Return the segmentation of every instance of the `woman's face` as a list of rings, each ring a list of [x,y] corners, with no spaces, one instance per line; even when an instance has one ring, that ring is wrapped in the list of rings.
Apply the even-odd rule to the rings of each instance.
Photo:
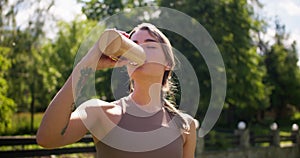
[[[146,60],[145,64],[139,67],[132,66],[130,65],[127,67],[129,75],[134,79],[135,73],[142,74],[149,76],[162,76],[168,65],[166,59],[165,55],[161,46],[161,43],[154,37],[149,34],[148,30],[138,30],[131,36],[131,40],[138,44],[139,45],[143,48],[146,54]]]

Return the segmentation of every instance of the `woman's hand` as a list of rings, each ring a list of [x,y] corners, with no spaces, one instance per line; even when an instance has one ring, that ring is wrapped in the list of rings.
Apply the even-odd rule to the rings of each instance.
[[[124,58],[118,59],[120,60],[115,60],[103,54],[102,52],[101,53],[99,48],[98,49],[101,54],[102,53],[102,54],[98,62],[97,69],[98,70],[104,69],[106,68],[121,67],[127,64],[128,64],[128,60],[127,60]],[[129,38],[129,34],[124,31],[118,30],[117,30],[118,32],[127,38]],[[98,40],[97,45],[99,42]]]
[[[107,56],[100,51],[99,46],[99,39],[88,52],[81,60],[76,67],[86,68],[87,67],[98,70],[109,68],[117,67],[121,67],[127,64],[128,64],[128,60],[127,60],[124,58],[118,59],[120,60],[115,60]],[[129,36],[123,32],[119,31],[121,34],[127,37]]]
[[[95,69],[99,70],[107,68],[121,67],[127,64],[128,64],[128,60],[124,59],[114,60],[111,58],[103,54],[102,54],[99,60],[98,61],[97,68]]]
[[[95,70],[99,70],[109,68],[117,67],[121,67],[127,64],[128,62],[127,60],[123,59],[117,61],[112,59],[101,52],[98,46],[99,41],[97,41],[84,57],[81,60],[77,65],[76,67],[79,68],[91,68]]]

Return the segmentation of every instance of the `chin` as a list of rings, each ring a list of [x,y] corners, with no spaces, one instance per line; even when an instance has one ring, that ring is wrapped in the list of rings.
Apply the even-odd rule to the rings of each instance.
[[[136,78],[145,77],[159,77],[163,75],[164,71],[164,67],[162,65],[153,63],[146,63],[141,66],[134,69],[130,68],[129,70],[128,68],[129,75],[131,71],[132,72],[131,77],[132,79]]]

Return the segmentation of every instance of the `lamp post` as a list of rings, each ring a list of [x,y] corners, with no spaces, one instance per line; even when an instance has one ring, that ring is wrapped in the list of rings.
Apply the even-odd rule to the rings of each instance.
[[[271,135],[271,140],[270,144],[273,146],[278,147],[280,147],[280,137],[278,128],[278,124],[275,122],[274,122],[270,125]]]
[[[203,153],[204,151],[205,146],[203,145],[205,145],[204,142],[205,144],[204,136],[202,137],[200,137],[199,133],[200,127],[199,129],[200,125],[199,121],[195,119],[194,121],[195,121],[196,128],[198,132],[197,140],[196,144],[197,142],[196,147],[197,145],[196,150],[196,155],[199,155]]]
[[[270,129],[273,131],[276,131],[278,128],[278,124],[275,122],[274,122],[270,125]]]
[[[239,146],[243,148],[248,148],[250,145],[250,141],[249,143],[250,138],[249,131],[246,127],[247,127],[247,124],[243,121],[239,121],[241,122],[238,122],[237,126],[237,130],[235,130],[235,135],[239,136]]]
[[[298,124],[294,123],[293,125],[292,123],[292,131],[291,135],[293,139],[292,140],[293,144],[299,144],[300,141],[299,128]]]
[[[240,121],[238,124],[238,126],[237,126],[239,130],[245,130],[246,128],[246,123],[244,121]]]
[[[299,131],[299,127],[295,122],[292,126],[292,131]]]

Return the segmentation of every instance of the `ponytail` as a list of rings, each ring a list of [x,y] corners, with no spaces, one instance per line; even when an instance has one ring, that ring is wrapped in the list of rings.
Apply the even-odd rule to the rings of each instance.
[[[179,119],[175,120],[176,124],[187,133],[188,133],[189,129],[190,129],[190,125],[188,120],[183,114],[180,110],[175,107],[176,104],[175,99],[174,92],[176,89],[176,87],[171,80],[170,75],[171,71],[169,71],[168,77],[165,78],[165,74],[162,83],[164,83],[166,84],[163,84],[162,95],[163,106],[165,107],[167,111],[173,115],[175,117],[179,117]],[[172,99],[167,99],[167,98],[171,98]],[[165,73],[166,75],[166,72]]]

